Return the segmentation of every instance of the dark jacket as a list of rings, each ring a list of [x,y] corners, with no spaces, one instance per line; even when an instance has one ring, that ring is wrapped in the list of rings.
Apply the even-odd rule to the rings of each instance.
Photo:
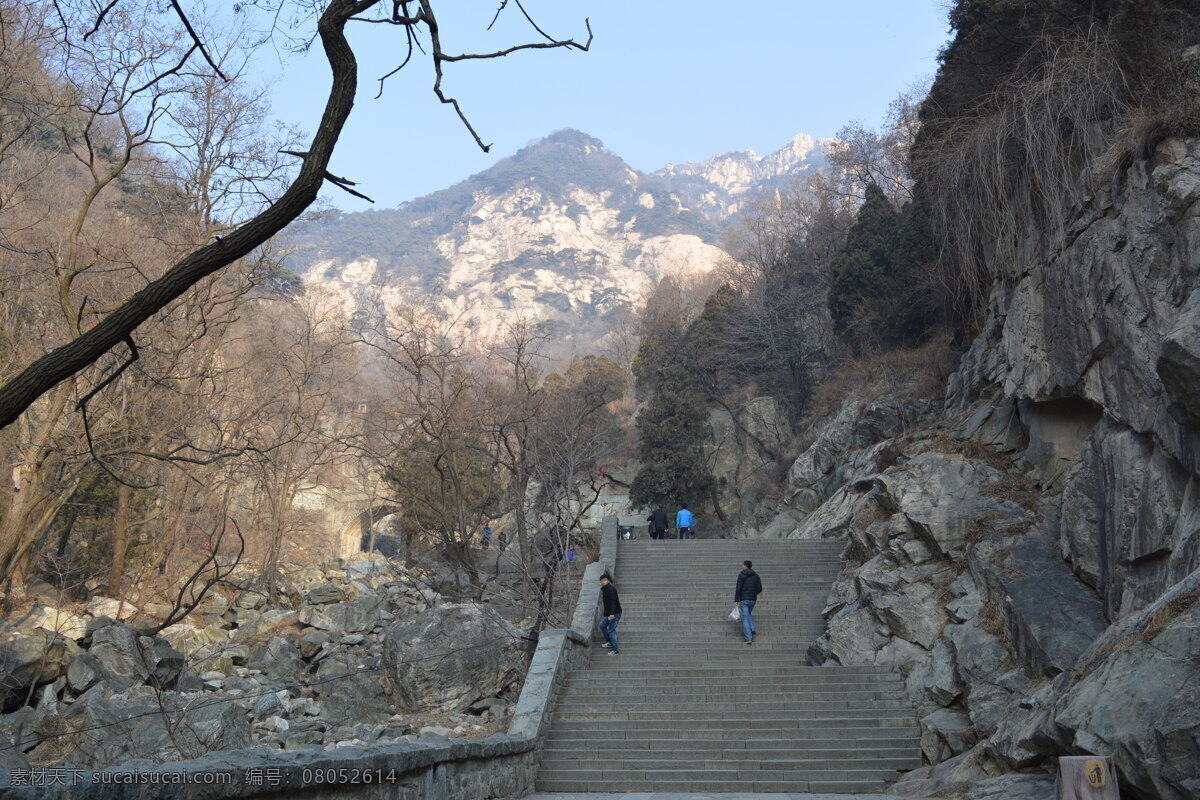
[[[659,508],[654,510],[648,518],[651,530],[662,531],[667,530],[668,521],[665,510]]]
[[[613,584],[601,585],[601,592],[603,604],[603,616],[606,617],[622,613],[622,609],[617,591]]]
[[[749,601],[755,601],[763,589],[761,580],[758,574],[749,568],[745,568],[739,574],[735,590],[734,602]]]

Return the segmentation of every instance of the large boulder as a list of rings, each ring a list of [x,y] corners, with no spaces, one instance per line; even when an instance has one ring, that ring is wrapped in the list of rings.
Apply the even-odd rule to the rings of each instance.
[[[52,682],[65,674],[72,659],[83,651],[75,642],[54,632],[39,628],[29,629],[15,629],[0,634],[0,705],[6,708],[12,708],[24,702],[32,687]]]
[[[520,677],[523,667],[524,644],[517,629],[490,610],[472,603],[442,605],[405,618],[388,629],[384,637],[383,668],[388,688],[401,706],[412,711],[458,712],[465,709],[478,699],[497,695]]]
[[[961,800],[1032,800],[1036,798],[1051,798],[1055,792],[1055,777],[1049,774],[1025,774],[1011,773],[996,777],[979,780],[971,783]]]
[[[139,647],[137,636],[132,629],[120,624],[112,624],[94,631],[92,635],[92,643],[88,651],[89,656],[96,661],[105,677],[127,687],[145,683],[149,676],[149,669]]]
[[[978,736],[969,718],[964,712],[948,709],[940,709],[921,719],[921,747],[922,751],[931,764],[937,764],[968,751],[978,742]]]
[[[384,619],[383,599],[375,595],[367,595],[351,603],[334,603],[305,606],[299,612],[298,621],[311,627],[337,634],[368,632]]]
[[[1074,576],[1069,567],[1055,551],[1053,538],[1041,528],[1035,528],[1016,539],[994,537],[972,551],[972,569],[993,604],[1000,609],[1007,637],[1017,661],[1032,675],[1050,677],[1071,669],[1078,658],[1107,627],[1102,602]],[[994,557],[990,560],[980,557],[982,551],[989,551]]]
[[[980,462],[954,454],[928,452],[917,456],[902,466],[891,469],[879,478],[885,490],[879,494],[880,502],[890,513],[903,513],[930,549],[942,557],[960,556],[964,550],[968,534],[975,526],[1002,528],[1029,519],[1030,513],[1011,501],[999,499],[984,493],[985,488],[1001,481],[1003,474]]]
[[[228,672],[232,669],[232,658],[229,652],[232,646],[228,633],[214,625],[201,628],[184,623],[179,623],[163,630],[162,635],[171,645],[185,656],[190,671],[196,674],[212,670]]]
[[[247,663],[248,667],[260,670],[272,680],[280,682],[295,682],[306,668],[299,650],[291,643],[280,637],[274,637],[267,642],[255,645],[251,650]]]
[[[1200,515],[1200,493],[1194,489],[1195,478],[1150,438],[1107,419],[1098,424],[1077,455],[1066,478],[1062,501],[1060,545],[1078,577],[1101,593],[1107,618],[1112,621],[1146,605],[1172,584],[1200,566],[1200,542],[1196,540]]]
[[[36,610],[30,622],[32,627],[40,628],[60,634],[65,637],[77,641],[85,637],[87,633],[87,619],[67,611],[59,609],[53,606],[46,606]]]
[[[236,702],[197,703],[172,692],[164,692],[158,695],[143,694],[133,697],[103,693],[82,697],[71,707],[71,716],[77,716],[80,732],[72,743],[71,766],[93,768],[118,764],[129,759],[177,760],[197,757],[209,751],[241,749],[251,745],[250,725],[245,712]]]
[[[947,620],[939,590],[929,583],[917,582],[902,585],[891,591],[870,596],[869,601],[877,617],[893,634],[928,650],[933,648]]]
[[[333,583],[326,582],[318,584],[310,589],[305,595],[305,601],[311,605],[322,605],[332,603],[338,603],[345,600],[345,592]]]
[[[1176,419],[1196,431],[1200,431],[1200,289],[1195,289],[1184,304],[1174,324],[1164,338],[1156,366],[1156,371],[1171,400],[1169,409]]]
[[[93,617],[109,617],[113,619],[129,619],[138,613],[138,608],[126,602],[101,596],[95,596],[85,605],[85,611]]]
[[[1121,626],[1113,626],[1080,661],[1085,668],[1055,704],[1054,723],[1074,752],[1111,754],[1123,784],[1132,787],[1136,795],[1171,800],[1193,799],[1200,795],[1200,777],[1195,766],[1200,763],[1200,611],[1200,570]]]

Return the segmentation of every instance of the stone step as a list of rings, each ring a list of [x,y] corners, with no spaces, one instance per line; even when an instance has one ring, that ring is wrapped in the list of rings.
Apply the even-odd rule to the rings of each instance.
[[[865,732],[885,730],[891,735],[897,731],[916,729],[915,715],[908,709],[906,714],[887,716],[885,711],[873,716],[852,716],[847,713],[832,712],[828,715],[808,715],[804,717],[749,719],[730,720],[726,717],[693,715],[685,719],[672,719],[666,714],[663,719],[597,719],[587,715],[553,714],[554,727],[563,731],[594,731],[598,735],[613,732],[660,732],[675,731],[679,738],[688,738],[688,734],[703,726],[726,726],[726,730],[761,736],[770,731],[780,734],[795,731],[805,734],[810,732],[835,730]]]
[[[879,667],[821,668],[806,666],[806,647],[825,632],[824,612],[833,582],[842,572],[842,541],[732,540],[654,541],[619,542],[615,581],[625,610],[618,631],[623,653],[616,657],[595,643],[588,666],[568,674],[551,715],[537,783],[540,791],[611,792],[851,792],[880,792],[900,771],[920,766],[919,728],[899,673]],[[751,647],[741,641],[741,625],[727,620],[739,563],[751,559],[766,588],[754,611],[761,630]]]
[[[622,624],[617,627],[617,635],[623,641],[628,637],[630,641],[642,641],[652,644],[657,642],[664,651],[680,646],[698,647],[710,643],[728,642],[734,637],[742,637],[741,624],[723,623],[721,629],[716,631],[675,632],[659,631],[660,635],[657,639],[653,639],[654,631],[644,623],[627,628]],[[778,625],[768,628],[769,619],[764,617],[761,622],[756,615],[755,620],[756,632],[755,643],[769,646],[773,643],[787,642],[794,647],[798,644],[812,641],[809,635],[819,635],[820,631],[815,626],[795,629],[781,629]]]
[[[665,702],[674,702],[676,698],[695,698],[698,702],[721,697],[748,697],[756,695],[778,696],[782,699],[797,697],[820,699],[854,698],[878,694],[887,697],[902,696],[903,686],[897,683],[890,692],[887,684],[877,683],[847,684],[813,684],[789,681],[783,683],[759,682],[736,684],[725,687],[705,683],[641,685],[617,688],[606,682],[568,683],[562,696],[574,700],[603,696],[626,698],[641,696],[654,700],[660,698]]]
[[[757,695],[779,696],[782,700],[793,696],[817,699],[851,698],[877,694],[893,697],[902,695],[903,686],[897,683],[890,692],[886,683],[839,684],[814,684],[797,681],[786,681],[781,683],[755,682],[735,684],[725,687],[707,683],[667,684],[647,684],[615,687],[607,682],[568,682],[562,696],[573,700],[602,696],[611,696],[615,698],[632,697],[642,696],[654,699],[660,698],[665,702],[673,702],[675,698],[696,698],[698,702],[719,697],[746,697]]]
[[[615,697],[607,694],[597,698],[571,697],[570,710],[559,713],[610,712],[645,713],[657,710],[666,713],[693,711],[698,708],[717,711],[724,710],[735,711],[739,709],[771,711],[791,711],[845,709],[900,709],[911,710],[911,705],[900,699],[874,692],[859,696],[813,699],[798,695],[784,696],[775,701],[766,693],[728,695],[719,702],[703,696],[691,699],[682,696],[677,700],[662,699],[656,702],[637,696]]]
[[[828,725],[772,730],[740,728],[718,731],[699,731],[692,727],[641,727],[615,731],[607,730],[600,736],[600,729],[579,721],[561,721],[552,731],[547,741],[556,745],[586,739],[597,742],[612,742],[617,746],[641,746],[669,745],[677,741],[679,747],[689,747],[693,741],[709,747],[715,742],[728,742],[730,747],[737,747],[739,743],[768,737],[773,741],[799,748],[807,747],[814,743],[831,747],[846,747],[880,741],[907,741],[911,747],[918,747],[918,741],[913,738],[914,726],[844,725],[838,726]]]
[[[895,688],[889,690],[881,686],[865,685],[844,687],[795,685],[773,685],[767,686],[750,684],[725,687],[700,686],[683,688],[661,687],[650,696],[643,686],[632,687],[611,686],[597,693],[595,685],[574,684],[566,686],[560,695],[561,700],[585,702],[597,698],[615,701],[630,699],[668,703],[690,701],[697,703],[719,702],[730,697],[748,701],[777,699],[782,702],[797,699],[820,701],[833,700],[897,699]]]
[[[877,668],[835,667],[810,667],[805,665],[777,666],[755,663],[734,667],[709,666],[703,667],[690,665],[681,667],[641,667],[626,662],[623,656],[600,662],[609,669],[604,676],[595,676],[595,668],[570,674],[567,681],[597,680],[609,685],[613,678],[609,671],[620,671],[619,681],[627,686],[647,681],[652,684],[676,684],[684,681],[701,685],[710,683],[717,687],[734,684],[737,678],[775,681],[785,678],[811,685],[861,683],[874,681],[902,683],[901,677],[894,673],[880,673]],[[606,657],[597,654],[596,661]]]
[[[827,780],[834,781],[857,780],[885,780],[895,777],[896,767],[852,764],[844,768],[815,765],[806,768],[761,770],[753,766],[741,767],[733,761],[708,768],[691,768],[687,765],[667,765],[663,767],[628,768],[615,765],[607,767],[576,767],[556,765],[543,771],[547,779],[562,779],[570,775],[583,780],[611,780],[626,777],[657,777],[663,780],[681,780],[702,781],[706,780],[739,781],[756,780],[777,781]]]
[[[774,757],[771,752],[782,751],[787,755],[808,755],[832,758],[842,755],[850,757],[871,756],[921,759],[921,750],[909,738],[877,739],[855,738],[853,748],[847,748],[846,743],[821,739],[803,741],[768,738],[733,740],[701,739],[677,740],[662,742],[648,738],[642,739],[604,739],[552,737],[545,742],[544,757],[562,758],[581,757],[598,752],[615,757],[644,757],[647,752],[681,753],[698,758],[717,758],[732,754],[765,758]]]
[[[653,668],[660,667],[678,671],[693,667],[729,667],[753,663],[763,666],[789,667],[800,665],[802,657],[798,654],[775,655],[768,653],[760,653],[759,657],[744,656],[733,654],[708,653],[704,655],[674,660],[658,652],[647,653],[632,650],[621,652],[619,656],[597,656],[602,662],[590,668],[596,672],[613,672],[635,667]]]
[[[704,758],[681,752],[675,757],[644,753],[639,756],[629,757],[606,751],[599,754],[573,754],[576,758],[543,756],[540,762],[544,774],[567,769],[590,770],[621,770],[625,771],[664,770],[696,772],[707,770],[723,770],[739,773],[748,770],[768,772],[801,771],[881,772],[885,773],[911,769],[921,765],[920,757],[888,757],[871,754],[859,754],[843,751],[834,758],[784,756],[780,754],[773,758],[754,754],[730,754],[714,758]]]
[[[539,777],[536,782],[536,790],[544,792],[584,792],[607,793],[650,792],[666,794],[677,793],[726,793],[744,796],[747,792],[762,793],[822,793],[865,794],[882,792],[886,785],[886,780],[817,780],[777,781],[753,779],[749,780],[673,780],[649,773],[641,773],[611,780],[586,778],[564,773],[552,779]]]
[[[774,708],[765,707],[747,709],[759,713],[742,723],[759,728],[784,729],[801,725],[809,721],[846,720],[862,720],[880,724],[885,722],[906,720],[913,717],[913,708],[899,704],[866,708],[862,704],[830,707],[783,704]],[[674,724],[701,722],[708,724],[719,724],[738,708],[733,704],[712,705],[706,704],[697,709],[689,710],[664,709],[655,711],[648,706],[638,709],[617,709],[607,710],[601,706],[573,708],[552,712],[555,720],[593,720],[597,722],[660,722]]]

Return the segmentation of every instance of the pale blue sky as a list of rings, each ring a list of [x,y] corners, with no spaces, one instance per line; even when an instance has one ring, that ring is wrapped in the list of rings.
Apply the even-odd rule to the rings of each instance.
[[[895,95],[935,72],[937,51],[948,39],[945,0],[752,0],[738,4],[713,0],[642,0],[636,4],[597,0],[523,0],[528,11],[554,37],[585,36],[584,17],[590,17],[595,37],[591,51],[533,51],[513,54],[504,59],[447,65],[444,87],[458,98],[485,142],[494,143],[491,154],[480,152],[449,106],[439,104],[431,91],[433,69],[418,54],[404,72],[389,81],[381,99],[375,101],[376,79],[403,58],[403,41],[395,29],[365,25],[352,32],[361,66],[360,96],[332,163],[331,171],[354,181],[383,208],[450,186],[536,139],[567,126],[593,135],[637,170],[652,171],[672,162],[692,161],[730,150],[753,149],[762,154],[778,149],[799,132],[829,137],[851,119],[877,125]],[[439,14],[444,50],[495,49],[530,39],[515,8],[510,8],[493,31],[485,31],[499,0],[452,0],[443,3]],[[319,53],[289,59],[273,92],[275,115],[308,131],[318,119],[329,72]],[[324,195],[339,208],[356,211],[369,205],[328,187]]]

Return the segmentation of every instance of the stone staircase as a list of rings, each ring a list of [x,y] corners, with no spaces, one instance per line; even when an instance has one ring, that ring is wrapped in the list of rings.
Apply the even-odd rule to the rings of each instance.
[[[900,771],[920,767],[919,730],[898,673],[875,667],[805,667],[806,646],[823,631],[821,611],[839,567],[840,542],[778,540],[644,540],[619,543],[616,580],[624,611],[618,631],[621,656],[611,656],[597,644],[589,668],[570,673],[560,694],[540,762],[536,788],[545,792],[880,792]],[[743,644],[740,623],[727,622],[736,578],[744,559],[751,559],[765,587],[753,614],[759,631],[752,646]]]

